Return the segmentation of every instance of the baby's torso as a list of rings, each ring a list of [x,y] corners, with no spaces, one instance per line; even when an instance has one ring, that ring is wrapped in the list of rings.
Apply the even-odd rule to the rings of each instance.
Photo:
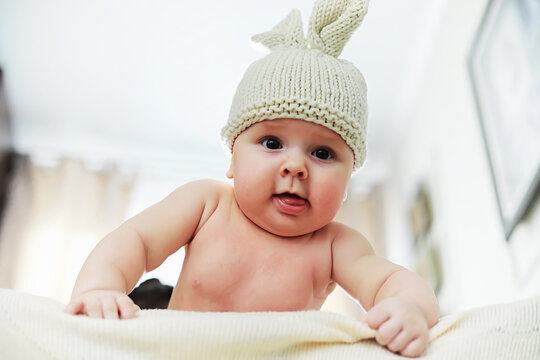
[[[331,237],[323,230],[298,238],[283,238],[268,233],[259,228],[244,217],[233,201],[221,201],[217,208],[186,247],[186,254],[181,274],[172,296],[169,308],[179,310],[210,311],[289,311],[319,309],[327,296],[335,286],[331,280],[332,264]]]

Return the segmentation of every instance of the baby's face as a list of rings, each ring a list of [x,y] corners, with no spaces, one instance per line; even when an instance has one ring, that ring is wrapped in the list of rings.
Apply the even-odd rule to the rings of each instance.
[[[353,166],[353,152],[339,135],[326,127],[302,120],[292,119],[277,119],[258,122],[241,133],[235,140],[231,167],[227,173],[228,177],[234,178],[235,197],[243,213],[253,222],[267,231],[280,236],[296,236],[306,234],[321,228],[330,222],[338,211],[344,197]]]

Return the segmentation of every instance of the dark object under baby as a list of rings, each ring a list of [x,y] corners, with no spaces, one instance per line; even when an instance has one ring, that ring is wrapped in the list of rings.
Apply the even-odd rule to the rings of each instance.
[[[167,309],[172,294],[173,286],[163,284],[157,279],[153,278],[143,282],[128,295],[141,309]]]

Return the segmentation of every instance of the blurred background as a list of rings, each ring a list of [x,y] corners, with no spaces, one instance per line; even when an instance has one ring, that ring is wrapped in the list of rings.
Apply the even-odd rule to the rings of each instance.
[[[248,65],[265,54],[250,42],[251,35],[270,30],[294,8],[301,10],[306,29],[312,5],[312,0],[233,1],[57,0],[0,0],[0,190],[0,287],[11,288],[68,302],[77,273],[89,252],[105,234],[187,181],[203,178],[224,179],[229,160],[218,135],[227,118],[235,88]],[[336,219],[365,233],[379,254],[422,274],[436,290],[443,314],[540,295],[540,210],[538,190],[540,148],[540,0],[388,0],[371,2],[366,18],[340,56],[354,63],[366,77],[369,107],[367,163],[351,179],[347,199]],[[155,277],[174,286],[184,257],[182,250],[141,280]],[[324,307],[349,312],[350,301],[337,290]]]

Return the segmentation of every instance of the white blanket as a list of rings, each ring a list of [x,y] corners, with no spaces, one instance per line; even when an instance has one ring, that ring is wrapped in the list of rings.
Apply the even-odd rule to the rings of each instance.
[[[353,319],[338,314],[316,311],[272,313],[202,313],[164,310],[143,310],[132,320],[101,320],[63,314],[63,304],[57,301],[11,290],[0,289],[0,359],[255,359],[392,359],[401,358],[375,343],[373,330]],[[525,301],[476,309],[454,316],[443,318],[430,332],[431,341],[423,359],[505,359],[540,360],[540,297]]]

